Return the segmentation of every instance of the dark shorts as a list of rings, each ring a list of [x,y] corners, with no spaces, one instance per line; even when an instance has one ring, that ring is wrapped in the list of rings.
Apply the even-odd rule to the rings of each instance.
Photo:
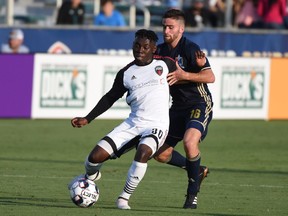
[[[208,126],[210,122],[212,119],[213,113],[212,109],[213,105],[213,103],[200,103],[192,106],[187,109],[173,109],[173,106],[170,110],[170,126],[168,135],[166,139],[165,143],[172,147],[175,147],[179,141],[181,141],[183,138],[186,130],[190,128],[194,128],[198,129],[201,133],[202,135],[200,141],[204,140],[207,134],[208,130]]]

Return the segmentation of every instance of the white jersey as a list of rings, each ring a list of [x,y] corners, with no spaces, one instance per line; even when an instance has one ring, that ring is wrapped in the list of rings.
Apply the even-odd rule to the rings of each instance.
[[[110,106],[127,92],[126,100],[127,104],[131,107],[131,111],[126,121],[128,124],[143,127],[149,127],[153,126],[158,127],[165,127],[169,126],[169,86],[167,82],[167,74],[171,71],[176,70],[176,65],[174,60],[168,57],[154,56],[153,60],[150,64],[143,66],[136,65],[134,61],[130,63],[119,71],[117,74],[112,87],[108,93],[102,97],[102,98],[91,112],[85,117],[89,122],[99,115],[107,110]]]
[[[148,65],[144,66],[138,66],[134,64],[127,69],[124,73],[123,77],[123,81],[124,87],[128,89],[126,100],[127,104],[131,106],[131,112],[127,120],[135,124],[139,125],[150,123],[152,122],[158,126],[169,125],[169,87],[167,81],[167,75],[169,70],[165,62],[161,60],[156,60],[154,59],[152,63]]]

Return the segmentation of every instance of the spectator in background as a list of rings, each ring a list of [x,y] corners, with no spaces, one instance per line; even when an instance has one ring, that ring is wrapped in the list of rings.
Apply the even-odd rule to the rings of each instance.
[[[171,10],[171,8],[180,9],[181,11],[182,7],[182,1],[180,0],[165,0],[166,7],[170,8]]]
[[[225,23],[225,13],[226,7],[225,0],[209,0],[210,19],[211,26],[214,27],[223,27]]]
[[[261,28],[262,26],[261,17],[258,15],[257,10],[258,0],[240,0],[234,9],[236,10],[235,13],[236,13],[235,24],[238,28]]]
[[[209,19],[210,21],[210,13],[209,9],[205,6],[204,1],[205,0],[193,0],[191,3],[191,7],[184,11],[186,20],[186,26],[191,27],[199,27],[210,26]]]
[[[10,33],[8,41],[8,44],[3,44],[1,48],[1,52],[4,53],[15,53],[13,54],[20,53],[29,53],[29,49],[24,44],[23,46],[24,38],[24,34],[22,30],[20,29],[13,29]]]
[[[101,12],[97,15],[94,18],[94,24],[98,26],[126,26],[126,22],[123,15],[117,10],[116,11],[115,6],[112,0],[101,0]]]
[[[84,23],[85,7],[81,0],[70,0],[63,2],[63,3],[58,12],[57,20],[56,22],[57,24],[72,25],[81,25]]]
[[[287,1],[286,8],[286,14],[284,18],[284,25],[285,29],[288,29],[288,3]]]
[[[284,29],[284,19],[286,15],[286,0],[259,0],[257,10],[259,15],[262,17],[263,21],[263,28],[270,29]]]

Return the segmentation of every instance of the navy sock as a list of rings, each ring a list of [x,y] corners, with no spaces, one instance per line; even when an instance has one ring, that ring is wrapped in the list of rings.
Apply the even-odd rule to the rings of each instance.
[[[197,195],[198,191],[199,179],[200,159],[201,161],[200,153],[199,155],[194,158],[195,159],[190,160],[186,159],[186,167],[188,179],[188,183],[187,194],[190,194]]]
[[[166,163],[174,166],[178,166],[177,167],[185,169],[186,167],[186,158],[178,152],[174,150],[173,150],[171,158],[169,162]]]

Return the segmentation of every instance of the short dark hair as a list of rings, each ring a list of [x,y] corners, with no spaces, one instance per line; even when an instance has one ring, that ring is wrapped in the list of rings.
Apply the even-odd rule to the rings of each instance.
[[[183,20],[185,24],[185,15],[183,11],[176,9],[168,9],[170,10],[166,11],[162,17],[163,19],[166,18],[172,18],[178,20]]]
[[[109,2],[111,2],[113,5],[113,0],[101,0],[100,3],[101,8],[102,7]]]
[[[158,41],[158,37],[156,33],[154,31],[145,29],[142,29],[138,30],[135,34],[135,38],[138,37],[142,38],[146,38],[150,40],[150,41],[154,41],[156,43]]]

